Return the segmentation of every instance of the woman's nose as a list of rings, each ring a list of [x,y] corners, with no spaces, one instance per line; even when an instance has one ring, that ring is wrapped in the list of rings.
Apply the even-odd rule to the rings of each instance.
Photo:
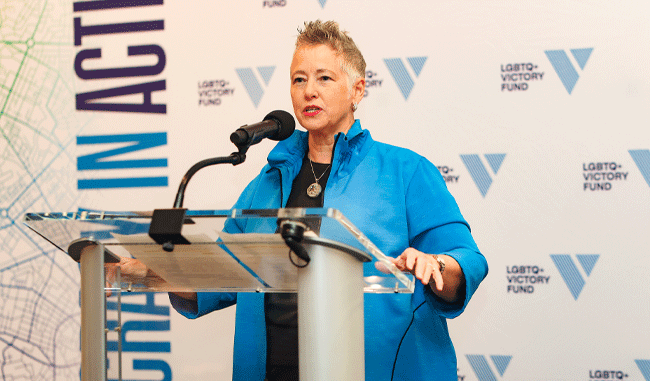
[[[305,98],[310,99],[317,97],[317,93],[314,82],[312,81],[308,81],[305,85]]]

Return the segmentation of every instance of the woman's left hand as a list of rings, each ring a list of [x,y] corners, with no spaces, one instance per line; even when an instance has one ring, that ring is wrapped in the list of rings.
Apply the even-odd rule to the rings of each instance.
[[[413,275],[425,285],[429,285],[432,280],[438,291],[442,292],[444,284],[443,277],[440,269],[440,265],[433,254],[427,254],[413,248],[407,248],[399,257],[390,259],[399,270],[409,272]]]

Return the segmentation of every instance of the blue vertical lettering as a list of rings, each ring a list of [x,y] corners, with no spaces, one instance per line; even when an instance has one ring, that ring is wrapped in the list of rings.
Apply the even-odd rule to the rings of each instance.
[[[172,373],[171,369],[168,364],[164,361],[160,360],[147,360],[133,359],[133,370],[158,370],[163,372],[163,377],[161,381],[172,381]]]
[[[146,300],[145,304],[131,303],[121,303],[121,308],[122,312],[126,312],[146,314],[154,315],[169,316],[170,314],[169,306],[160,306],[155,304],[155,293],[149,292],[145,292],[141,293],[137,292],[128,293],[129,296],[144,295],[146,296]],[[117,310],[117,302],[107,301],[106,306],[107,310]]]
[[[151,168],[167,167],[167,158],[126,160],[105,160],[109,157],[160,146],[167,144],[167,136],[166,132],[152,133],[113,135],[77,136],[77,145],[121,143],[131,143],[122,147],[78,157],[77,166],[78,171],[91,170],[116,169]],[[168,177],[141,177],[98,179],[78,179],[78,189],[121,188],[168,186]]]
[[[170,320],[129,320],[123,323],[119,334],[122,341],[122,351],[133,353],[171,353],[171,343],[167,340],[155,341],[151,340],[143,341],[127,340],[128,332],[133,336],[137,332],[170,332]],[[146,319],[147,315],[154,316],[169,316],[170,310],[169,306],[155,304],[155,293],[145,292],[136,292],[134,293],[123,294],[122,300],[129,300],[120,304],[120,311],[131,314],[140,314]],[[157,359],[143,359],[133,358],[132,363],[133,371],[162,371],[162,381],[172,381],[172,371],[169,365],[165,360]],[[107,352],[118,352],[118,342],[114,340],[107,340],[106,346]],[[106,310],[117,310],[118,306],[116,302],[107,300]],[[107,329],[114,330],[118,325],[117,320],[107,320]],[[140,297],[145,296],[144,304],[132,301],[132,297]]]
[[[169,341],[128,341],[126,337],[128,332],[145,331],[170,331],[170,320],[161,321],[155,320],[148,320],[146,321],[129,321],[124,323],[121,330],[122,344],[122,348],[123,352],[135,352],[158,353],[171,353],[171,346]],[[118,351],[118,341],[107,340],[107,351]],[[117,326],[117,321],[111,320],[106,322],[109,330]]]

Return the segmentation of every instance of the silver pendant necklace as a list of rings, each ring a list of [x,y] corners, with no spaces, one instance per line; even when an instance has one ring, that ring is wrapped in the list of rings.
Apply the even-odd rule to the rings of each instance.
[[[311,159],[312,158],[308,158],[310,162],[310,166],[315,179],[315,182],[310,185],[307,189],[307,195],[312,198],[316,198],[320,195],[322,191],[322,187],[319,183],[319,181],[327,171],[331,165],[331,162],[328,166],[319,177],[316,176],[315,173]]]

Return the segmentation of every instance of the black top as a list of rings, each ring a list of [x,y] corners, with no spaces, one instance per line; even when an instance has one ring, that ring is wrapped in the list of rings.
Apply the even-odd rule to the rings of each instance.
[[[297,293],[266,293],[264,302],[265,306],[265,311],[267,342],[266,381],[285,381],[298,380],[298,340]],[[323,206],[325,188],[331,169],[331,164],[313,163],[313,173],[308,156],[306,154],[300,171],[293,182],[291,192],[286,207],[311,207],[318,208]],[[321,194],[314,198],[307,196],[307,188],[322,174],[318,182],[322,188]],[[306,221],[312,230],[319,231],[319,224]]]

